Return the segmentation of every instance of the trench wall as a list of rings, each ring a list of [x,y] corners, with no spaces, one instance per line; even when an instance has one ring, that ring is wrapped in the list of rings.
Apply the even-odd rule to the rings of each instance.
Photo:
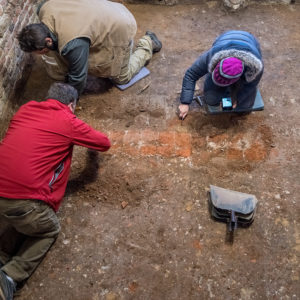
[[[17,103],[15,91],[21,86],[29,72],[25,72],[27,66],[31,58],[31,56],[21,51],[18,45],[16,38],[17,34],[23,26],[29,23],[36,22],[36,7],[37,0],[0,0],[0,123],[0,134],[2,135],[6,125],[13,113]]]

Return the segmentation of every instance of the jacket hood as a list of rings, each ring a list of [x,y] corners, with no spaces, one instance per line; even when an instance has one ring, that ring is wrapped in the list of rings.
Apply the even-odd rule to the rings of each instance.
[[[261,60],[251,53],[247,51],[240,50],[234,49],[231,49],[227,50],[223,50],[218,52],[213,55],[211,59],[208,68],[208,70],[211,74],[218,62],[224,58],[229,57],[235,57],[243,61],[245,65],[245,78],[247,82],[251,82],[252,81],[262,72],[263,68],[263,64]]]

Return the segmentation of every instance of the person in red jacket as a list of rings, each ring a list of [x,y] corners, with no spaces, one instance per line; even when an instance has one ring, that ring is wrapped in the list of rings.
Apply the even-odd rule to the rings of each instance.
[[[50,87],[46,100],[41,102],[31,101],[21,107],[12,119],[6,135],[0,144],[0,218],[8,223],[15,230],[16,236],[22,234],[24,241],[13,254],[6,252],[7,242],[5,233],[0,238],[0,299],[12,299],[17,285],[25,281],[30,276],[41,261],[56,239],[60,230],[60,224],[55,213],[61,204],[65,191],[70,170],[73,146],[78,145],[100,151],[107,151],[110,147],[110,142],[107,136],[100,132],[95,130],[75,116],[74,112],[78,95],[76,89],[65,83],[55,83]]]

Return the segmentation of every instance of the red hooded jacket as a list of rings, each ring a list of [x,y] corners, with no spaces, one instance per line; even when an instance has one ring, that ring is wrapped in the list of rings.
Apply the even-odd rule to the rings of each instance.
[[[0,197],[19,199],[38,199],[46,202],[57,211],[64,195],[68,179],[70,168],[72,155],[73,145],[79,145],[100,151],[107,151],[110,147],[110,141],[104,134],[95,130],[85,123],[77,118],[71,111],[68,106],[52,98],[42,102],[31,101],[22,106],[12,119],[6,135],[0,145]]]

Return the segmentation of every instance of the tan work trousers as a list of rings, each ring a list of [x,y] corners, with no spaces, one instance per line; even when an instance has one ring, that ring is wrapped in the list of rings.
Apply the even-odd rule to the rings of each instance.
[[[125,84],[129,82],[140,70],[145,64],[149,62],[152,57],[152,42],[150,37],[145,35],[139,40],[135,50],[132,54],[133,41],[130,46],[127,50],[121,67],[121,71],[119,75],[111,78],[115,83],[120,84]]]
[[[28,279],[42,260],[56,239],[60,230],[60,225],[57,217],[53,209],[44,202],[37,200],[21,200],[0,198],[0,218],[4,220],[8,224],[8,228],[0,237],[0,260],[3,265],[1,269],[16,282],[21,282]]]
[[[116,76],[109,78],[113,81],[118,84],[123,84],[127,83],[131,80],[133,76],[137,74],[143,66],[151,60],[152,56],[152,41],[149,36],[145,35],[138,42],[135,50],[133,53],[133,40],[129,45],[126,51],[121,67],[120,74]],[[53,51],[51,51],[46,55],[42,55],[42,61],[44,62],[48,75],[55,80],[64,81],[68,71],[67,66],[63,59]]]

